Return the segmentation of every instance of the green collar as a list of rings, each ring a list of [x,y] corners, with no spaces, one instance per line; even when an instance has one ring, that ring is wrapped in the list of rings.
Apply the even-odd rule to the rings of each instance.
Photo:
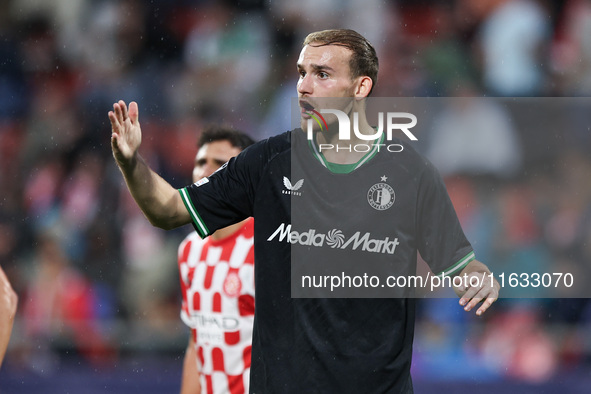
[[[383,133],[378,144],[377,144],[370,145],[371,149],[358,161],[356,163],[346,164],[341,164],[333,163],[328,161],[320,150],[317,143],[316,138],[316,133],[314,133],[314,137],[312,141],[309,140],[308,142],[313,154],[321,164],[333,173],[338,174],[346,174],[351,172],[358,168],[370,160],[378,153],[379,149],[378,145],[383,143],[384,139],[384,135]]]

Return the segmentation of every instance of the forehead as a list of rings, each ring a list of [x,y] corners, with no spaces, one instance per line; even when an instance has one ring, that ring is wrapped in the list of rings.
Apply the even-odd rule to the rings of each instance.
[[[298,66],[306,67],[310,65],[321,66],[328,66],[332,68],[341,67],[349,67],[349,62],[352,55],[352,51],[345,47],[338,45],[321,45],[317,43],[311,43],[302,48],[298,61]]]
[[[237,155],[240,151],[240,149],[232,145],[228,140],[217,140],[202,145],[198,151],[196,157],[197,159],[210,157],[218,159],[228,159],[233,156]]]

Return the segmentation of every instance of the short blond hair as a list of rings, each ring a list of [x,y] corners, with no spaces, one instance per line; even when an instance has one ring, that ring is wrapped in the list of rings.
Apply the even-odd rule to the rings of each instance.
[[[373,81],[372,88],[376,85],[379,66],[378,58],[375,49],[367,39],[355,31],[350,29],[331,29],[310,33],[303,42],[303,46],[309,45],[316,46],[335,45],[344,47],[352,51],[352,55],[349,64],[351,72],[351,77],[354,78],[361,76],[368,76]]]

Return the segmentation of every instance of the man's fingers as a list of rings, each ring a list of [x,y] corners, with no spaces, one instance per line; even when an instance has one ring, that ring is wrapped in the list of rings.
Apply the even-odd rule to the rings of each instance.
[[[122,116],[124,122],[128,117],[128,112],[126,103],[122,100],[119,100],[118,104],[121,109]]]
[[[470,287],[468,286],[466,291],[463,295],[460,300],[460,305],[465,306],[465,310],[469,311],[472,308],[468,309],[468,305],[466,305],[476,294],[479,290],[479,288],[477,287]]]
[[[477,310],[476,314],[479,316],[483,314],[497,299],[497,297],[488,297],[483,303],[479,309]]]
[[[488,292],[485,291],[485,289],[480,289],[476,288],[476,292],[472,298],[471,296],[470,302],[466,305],[464,309],[468,311],[472,310],[476,305],[486,298]]]
[[[478,298],[477,295],[481,289],[477,287],[470,287],[462,297],[459,304],[464,305],[464,310],[469,311],[482,299],[482,297]]]
[[[120,125],[123,125],[125,121],[128,117],[126,103],[122,100],[118,100],[120,101],[114,104],[113,105],[114,111],[117,119]]]
[[[498,295],[495,289],[488,287],[484,287],[482,288],[472,288],[469,290],[476,290],[475,294],[471,298],[464,308],[465,311],[469,311],[476,307],[480,302],[484,301],[476,313],[479,316],[483,314],[497,299]]]
[[[138,106],[136,102],[132,101],[129,106],[129,117],[131,121],[134,125],[138,123],[139,119],[139,111]]]
[[[498,293],[495,288],[487,285],[482,279],[475,275],[469,276],[471,280],[466,283],[471,283],[473,277],[478,278],[477,285],[468,287],[467,291],[464,293],[459,302],[464,308],[465,311],[470,311],[481,302],[484,301],[476,313],[479,316],[487,310],[498,297]]]
[[[118,124],[121,124],[122,120],[121,110],[118,103],[114,103],[113,106],[113,111]]]
[[[127,119],[129,119],[133,125],[138,124],[139,116],[139,111],[138,106],[136,102],[130,102],[129,111],[123,99],[118,102],[113,104],[113,111],[109,113],[109,118],[111,121],[112,127],[114,130],[123,128]]]
[[[118,127],[119,129],[120,125],[116,115],[114,111],[109,111],[108,116],[111,123],[112,129],[114,132]]]

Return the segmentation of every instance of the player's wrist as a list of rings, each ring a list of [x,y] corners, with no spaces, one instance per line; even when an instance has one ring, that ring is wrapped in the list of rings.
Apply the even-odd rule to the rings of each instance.
[[[129,156],[124,156],[121,152],[117,153],[114,152],[114,157],[117,164],[120,169],[125,173],[130,173],[137,167],[138,161],[138,154],[136,150],[134,153]]]

